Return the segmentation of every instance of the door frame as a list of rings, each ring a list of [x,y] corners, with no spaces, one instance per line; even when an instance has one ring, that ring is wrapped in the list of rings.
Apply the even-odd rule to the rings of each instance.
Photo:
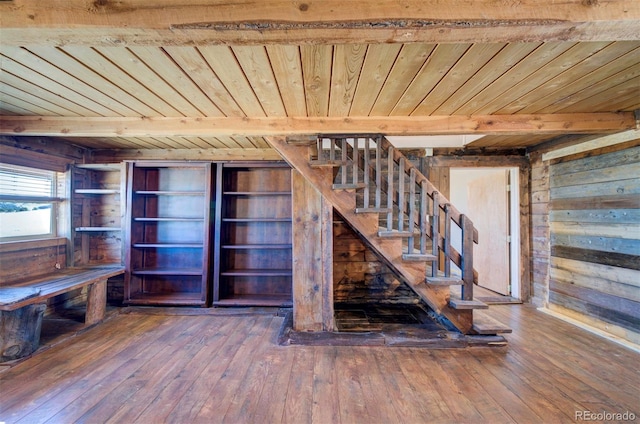
[[[450,169],[450,185],[454,180],[454,173],[475,170],[503,170],[509,172],[508,187],[508,207],[507,218],[509,221],[509,268],[508,272],[509,276],[509,284],[508,295],[516,299],[522,299],[520,262],[521,252],[521,233],[520,206],[521,200],[520,185],[520,168],[512,166],[490,166],[462,167],[452,166]]]

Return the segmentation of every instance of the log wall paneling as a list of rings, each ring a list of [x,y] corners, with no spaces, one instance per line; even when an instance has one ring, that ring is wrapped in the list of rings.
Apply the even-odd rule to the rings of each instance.
[[[420,302],[419,297],[404,283],[398,279],[395,275],[371,249],[367,247],[360,237],[337,213],[333,222],[333,239],[334,261],[333,265],[334,297],[335,303],[341,305],[384,304],[416,304]]]
[[[640,146],[630,147],[614,146],[553,160],[549,166],[549,188],[548,192],[550,249],[549,268],[549,308],[554,309],[605,328],[615,334],[636,342],[640,339],[640,268],[640,188]]]
[[[549,219],[549,161],[542,161],[542,155],[537,153],[531,155],[531,215],[532,235],[531,239],[532,259],[532,287],[533,291],[532,302],[539,307],[547,307],[549,298],[549,282],[550,248],[549,240],[550,236]]]

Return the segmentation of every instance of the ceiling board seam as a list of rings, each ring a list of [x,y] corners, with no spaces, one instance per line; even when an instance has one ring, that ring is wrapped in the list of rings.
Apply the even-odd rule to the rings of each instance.
[[[247,112],[243,108],[235,99],[231,93],[230,89],[218,75],[215,71],[213,67],[206,58],[202,52],[199,47],[194,47],[195,51],[199,54],[202,59],[207,65],[211,72],[214,74],[221,85],[225,90],[233,102],[244,115],[245,116],[249,116]],[[247,81],[248,85],[253,89],[245,72],[238,60],[232,48],[227,47],[243,74],[243,76]],[[224,116],[230,116],[224,110],[217,105],[214,100],[207,96],[220,109]],[[260,105],[262,110],[264,111],[264,108]],[[255,96],[255,90],[254,93]]]
[[[185,77],[193,86],[197,91],[201,93],[204,98],[208,101],[217,113],[221,116],[226,116],[222,111],[218,105],[208,96],[202,88],[192,77],[175,59],[165,48],[166,47],[158,47],[170,62],[171,61],[176,67]],[[203,110],[202,110],[194,105],[204,116],[212,116]],[[194,50],[196,49],[194,46]]]
[[[367,116],[371,116],[371,111],[372,111],[380,96],[383,91],[385,86],[387,83],[389,77],[393,71],[393,70],[402,51],[402,50],[406,44],[402,44],[402,45],[396,54],[393,64],[385,77],[385,79],[381,85],[380,89],[377,94],[376,97],[369,108],[367,112]]]
[[[555,108],[557,105],[563,102],[572,101],[569,105],[566,104],[562,105],[564,108],[574,106],[572,105],[585,99],[581,99],[575,102],[571,99],[582,94],[588,94],[587,98],[607,90],[612,86],[604,83],[621,78],[622,79],[621,83],[628,80],[637,77],[640,72],[640,63],[636,63],[604,79],[599,80],[597,83],[586,86],[570,94],[556,100],[551,104],[539,110],[548,110],[548,113],[553,113],[560,109]],[[614,87],[619,85],[620,83],[616,83]],[[603,84],[605,87],[600,88]],[[600,90],[595,92],[592,90]],[[640,56],[640,49],[638,49],[639,53]]]
[[[132,50],[129,48],[126,49],[138,60],[142,63],[159,79],[163,81],[169,87],[179,96],[187,103],[197,111],[202,116],[207,116],[178,89],[172,85],[169,81],[156,71],[154,67],[150,65],[146,62]],[[177,111],[186,116],[190,116],[181,111]]]
[[[0,107],[1,106],[7,105],[24,111],[23,115],[27,115],[31,114],[36,111],[32,109],[27,109],[19,105],[20,102],[28,104],[33,106],[37,109],[42,109],[42,110],[51,112],[54,116],[63,116],[42,106],[34,104],[25,100],[21,99],[9,94],[6,94],[4,90],[0,89],[2,96],[0,103]]]
[[[64,69],[53,63],[45,58],[41,57],[37,54],[25,47],[21,47],[20,49],[36,60],[41,61],[51,67],[56,69],[60,72],[67,75],[70,81],[72,81],[76,84],[64,84],[60,78],[57,82],[61,85],[83,97],[112,112],[118,116],[126,116],[110,107],[97,100],[94,96],[89,96],[88,93],[82,92],[77,90],[78,86],[82,86],[84,89],[88,88],[97,92],[116,103],[122,104],[115,99],[103,92],[81,80]],[[19,61],[23,66],[51,79],[52,76],[42,74],[41,72],[35,70],[33,66],[29,66],[22,61]],[[109,116],[95,110],[94,112],[101,116]],[[17,58],[11,58],[17,61]],[[76,85],[75,88],[70,85]],[[130,109],[122,105],[127,109],[132,110]]]
[[[131,74],[125,69],[105,55],[99,48],[92,48],[95,52],[101,56],[112,65],[125,75],[145,89],[147,92],[151,94],[151,98],[155,98],[166,105],[177,113],[185,117],[188,115],[186,115],[164,99],[159,96],[152,87],[149,87],[140,79]],[[155,73],[145,62],[141,62],[148,69],[155,74]],[[133,54],[129,49],[125,47],[125,50],[130,53]],[[167,116],[166,113],[162,113],[158,111],[162,116]]]
[[[440,108],[451,98],[461,90],[467,82],[468,82],[476,75],[486,66],[502,51],[508,46],[508,43],[503,43],[501,48],[495,53],[481,66],[474,71],[470,76],[466,77],[464,83],[458,85],[457,89],[456,89],[445,99],[436,107],[431,109],[430,115],[437,115],[436,111]],[[455,69],[457,64],[461,62],[470,52],[474,46],[479,44],[474,44],[463,54],[457,62],[450,70],[447,75]],[[432,91],[436,90],[440,84],[440,81],[436,86]]]
[[[579,82],[601,71],[604,67],[608,67],[625,57],[640,57],[640,47],[635,48],[621,54],[613,59],[608,60],[605,64],[601,64],[595,67],[587,73],[577,78],[572,78],[570,83],[561,85],[556,89],[550,93],[544,95],[545,99],[567,90],[572,86],[579,85]],[[532,111],[526,111],[522,113],[535,113],[542,111],[558,102],[556,99],[553,103],[547,104]],[[590,84],[579,90],[562,96],[561,99],[566,99],[578,92],[588,88],[593,88]],[[530,102],[529,105],[519,110],[522,111],[531,107],[532,107]],[[610,75],[609,78],[621,73],[617,71],[614,75]],[[563,74],[558,74],[554,79],[558,77]],[[598,53],[602,52],[604,49],[598,52]]]
[[[399,102],[405,95],[411,86],[422,70],[428,60],[435,49],[436,45],[434,44],[425,44],[421,46],[429,46],[430,50],[420,65],[415,68],[417,68],[413,75],[404,88],[402,92],[393,100],[393,105],[389,108],[387,106],[388,112],[384,112],[384,114],[389,115],[394,111]],[[405,44],[401,49],[398,55],[398,59],[404,52],[408,46],[413,44]],[[389,73],[388,79],[390,79],[392,75],[396,68],[397,63],[395,63]],[[388,86],[386,81],[379,95],[381,95]],[[372,114],[378,105],[378,98],[372,108]],[[381,105],[380,108],[384,108]]]
[[[88,100],[85,96],[61,84],[47,76],[4,55],[0,55],[5,57],[3,65],[3,73],[6,75],[16,79],[16,82],[21,81],[26,87],[33,88],[33,90],[28,90],[22,89],[13,85],[16,89],[30,94],[34,97],[42,99],[61,108],[81,116],[80,111],[84,110],[95,116],[104,116],[88,106],[84,106],[73,99],[69,98],[68,93],[72,93],[73,97],[80,97]],[[32,71],[40,77],[38,82],[27,80],[21,75],[28,76],[28,71]],[[77,113],[68,107],[74,105],[80,110]],[[42,84],[49,84],[54,86],[50,89]],[[66,95],[58,93],[66,91]],[[46,92],[47,96],[43,96]],[[7,69],[9,67],[13,69]],[[62,101],[62,103],[57,102]]]
[[[125,93],[133,99],[150,110],[155,112],[159,116],[165,116],[154,107],[150,105],[146,102],[123,87],[119,84],[108,78],[84,61],[81,60],[63,48],[60,48],[63,52],[93,72],[100,78],[108,82],[115,87],[116,87],[121,91]],[[89,50],[94,52],[97,56],[103,58],[101,59],[105,61],[117,68],[118,67],[102,55],[94,47],[89,47]],[[144,116],[147,114],[140,113],[140,115]],[[100,65],[96,63],[95,66]],[[127,76],[129,75],[125,73]]]
[[[285,115],[289,116],[287,109],[287,105],[282,95],[282,90],[274,69],[272,59],[266,46],[263,46],[271,71],[273,75],[275,84],[278,92],[278,96],[285,112]],[[297,48],[298,54],[300,54],[300,47]],[[269,116],[268,115],[265,110],[265,116]],[[300,72],[304,72],[302,68]],[[303,85],[303,91],[304,89],[304,83]],[[306,107],[306,101],[305,103],[305,109]],[[264,112],[264,107],[263,110]]]
[[[400,103],[410,90],[412,86],[416,83],[416,79],[420,77],[425,70],[426,67],[431,60],[433,56],[437,50],[439,44],[435,44],[431,50],[423,63],[420,68],[414,76],[403,92],[401,96],[397,99],[395,104],[389,113],[389,116],[393,116],[399,107]],[[416,103],[420,105],[420,102]]]
[[[84,69],[95,78],[100,79],[105,82],[109,87],[113,88],[113,92],[118,91],[122,92],[133,100],[142,104],[147,107],[147,105],[141,102],[136,98],[128,93],[124,92],[120,87],[104,77],[99,73],[89,66],[76,58],[68,52],[60,48],[53,49],[56,55],[61,55],[82,69]],[[130,111],[135,115],[142,116],[145,114],[139,112],[134,108],[127,105],[105,90],[100,90],[92,84],[76,74],[69,74],[75,81],[80,81],[85,88],[88,87],[90,91],[94,90],[101,95],[117,104],[118,106]],[[25,49],[31,54],[63,72],[68,74],[67,70],[60,67],[52,62],[49,58],[45,58],[42,54],[36,52],[34,47],[29,47],[32,49]],[[110,110],[114,111],[117,116],[130,116],[115,110],[110,106],[102,105]],[[95,97],[91,96],[92,100]]]
[[[469,114],[474,114],[487,109],[494,102],[515,86],[535,73],[537,70],[561,56],[578,43],[572,43],[553,42],[549,43],[544,43],[524,58],[484,90],[476,96],[468,101],[463,107],[473,103],[476,98],[486,92],[491,94],[482,104],[476,104],[473,109],[465,112]],[[520,67],[524,69],[523,76],[519,78],[514,82],[509,84],[507,89],[503,91],[495,89],[494,85],[500,83],[503,78],[509,78],[512,73],[520,71]],[[527,62],[534,61],[542,49],[543,57],[545,53],[544,49],[549,49],[548,57],[544,57],[544,62],[539,66],[535,68],[530,67],[532,64]],[[557,47],[558,52],[553,47]],[[493,90],[494,94],[490,93]],[[458,113],[459,109],[455,112]]]
[[[414,116],[414,114],[427,99],[429,96],[440,84],[447,76],[456,65],[467,53],[476,43],[471,43],[467,48],[464,53],[457,58],[457,59],[442,76],[432,87],[429,91],[418,104],[414,107],[412,111],[407,114],[410,116]],[[438,47],[442,46],[442,44],[439,44]]]
[[[362,74],[364,68],[366,63],[367,56],[369,53],[370,48],[371,44],[367,44],[366,50],[363,58],[362,63],[358,72],[358,75],[356,85],[353,91],[353,95],[352,95],[348,112],[348,116],[352,116],[352,111],[355,97],[361,82]]]
[[[557,78],[570,72],[575,71],[575,68],[579,66],[589,59],[603,51],[614,43],[610,43],[597,51],[588,55],[587,57],[583,58],[578,61],[574,63],[568,68],[559,73],[554,74],[553,76],[536,85],[536,86],[512,101],[494,113],[499,114],[511,104],[518,103],[522,99],[539,90],[550,82]],[[508,114],[517,113],[522,110],[528,106],[523,106],[518,109],[514,111],[510,110],[507,112],[502,112]]]
[[[29,88],[34,87],[33,91],[19,88],[9,82],[4,82],[8,85],[18,90],[28,94],[45,102],[63,109],[76,116],[83,116],[83,115],[68,108],[69,104],[74,105],[81,109],[89,111],[95,114],[94,116],[102,116],[91,109],[81,105],[74,101],[64,97],[46,88],[39,84],[26,80],[20,76],[6,70],[4,70],[5,77],[9,76],[23,82]],[[57,103],[55,100],[67,101],[67,105]],[[42,96],[47,92],[49,99]],[[33,94],[35,93],[39,93],[41,95]]]

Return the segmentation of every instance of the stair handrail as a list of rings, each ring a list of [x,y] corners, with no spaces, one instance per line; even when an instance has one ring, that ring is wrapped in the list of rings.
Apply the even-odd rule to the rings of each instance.
[[[393,147],[393,153],[394,161],[398,163],[401,159],[405,161],[405,169],[406,173],[409,173],[411,169],[415,169],[416,175],[416,183],[419,185],[425,182],[431,198],[438,197],[438,201],[440,208],[443,212],[446,205],[450,206],[451,219],[462,229],[462,222],[461,217],[463,214],[450,202],[448,198],[441,193],[430,180],[423,175],[416,166],[412,164],[410,160],[396,148],[383,136],[378,138],[382,143],[383,148],[388,151],[389,147]],[[478,231],[474,226],[473,231],[473,239],[474,243],[478,244]]]

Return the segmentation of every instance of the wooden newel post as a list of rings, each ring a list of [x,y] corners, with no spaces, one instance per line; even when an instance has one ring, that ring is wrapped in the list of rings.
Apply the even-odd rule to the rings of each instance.
[[[471,220],[467,215],[461,214],[460,219],[462,231],[462,250],[461,267],[463,284],[462,289],[462,300],[473,300],[473,286],[474,282],[473,269],[473,224]]]

